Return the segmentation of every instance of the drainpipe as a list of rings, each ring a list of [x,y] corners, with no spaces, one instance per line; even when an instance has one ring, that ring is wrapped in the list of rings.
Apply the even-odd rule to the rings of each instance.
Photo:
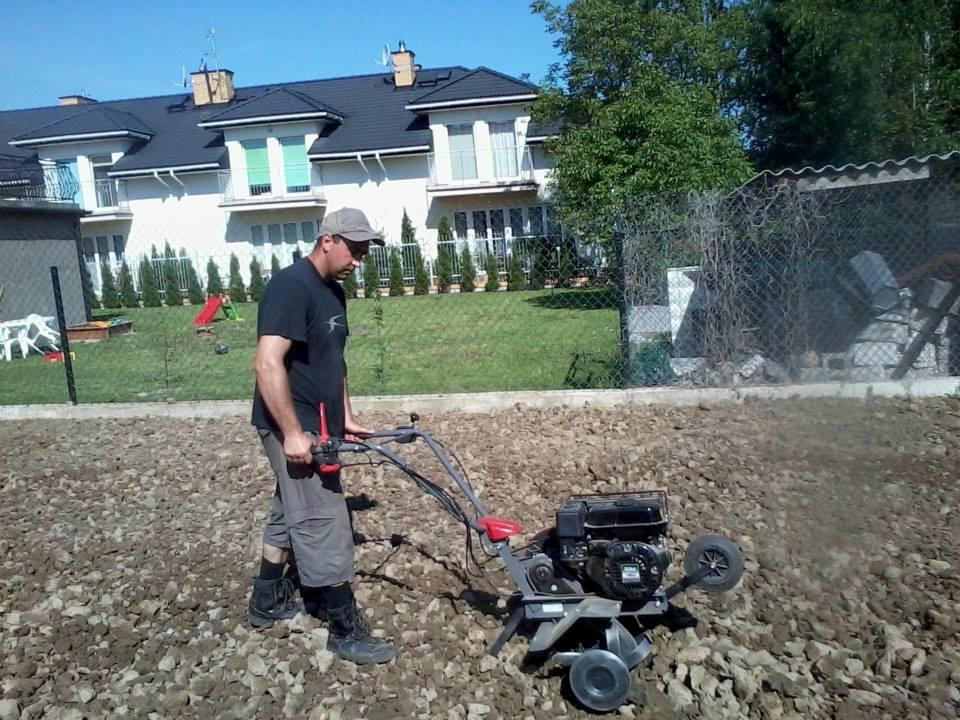
[[[168,171],[171,178],[175,181],[185,190],[185,186],[183,182],[176,176],[173,170],[174,169],[171,169]]]
[[[368,179],[370,179],[370,174],[368,169],[364,163],[362,157],[361,153],[358,152],[356,155],[356,159],[364,170],[366,174]]]
[[[386,169],[381,159],[379,150],[375,154],[376,160],[384,174],[384,179],[389,179]]]
[[[153,174],[154,178],[168,189],[167,190],[172,192],[172,190],[168,184],[161,178],[158,171],[154,169]]]

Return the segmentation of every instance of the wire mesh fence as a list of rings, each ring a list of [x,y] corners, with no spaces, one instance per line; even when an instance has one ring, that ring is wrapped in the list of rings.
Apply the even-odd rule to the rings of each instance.
[[[351,393],[355,395],[808,382],[927,377],[960,374],[960,239],[959,177],[951,168],[938,166],[910,178],[762,176],[732,192],[693,193],[637,198],[629,212],[610,220],[610,237],[574,238],[561,231],[553,214],[490,210],[484,214],[451,213],[452,238],[392,245],[372,253],[347,283]],[[257,302],[272,274],[309,252],[311,230],[294,223],[265,225],[260,242],[237,244],[235,252],[205,255],[172,242],[141,256],[127,253],[122,236],[78,226],[76,211],[19,207],[7,200],[0,223],[0,404],[63,402],[68,398],[63,347],[67,339],[79,402],[248,398],[252,394]],[[49,268],[60,274],[64,322],[58,321]]]

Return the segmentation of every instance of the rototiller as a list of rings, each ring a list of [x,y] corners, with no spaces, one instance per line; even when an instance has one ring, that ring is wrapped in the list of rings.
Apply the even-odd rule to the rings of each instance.
[[[666,544],[669,519],[667,492],[651,491],[571,496],[556,511],[556,525],[539,533],[525,549],[512,550],[508,538],[523,531],[519,524],[489,514],[461,469],[454,465],[444,447],[429,434],[414,427],[418,417],[412,414],[410,425],[374,433],[359,444],[327,436],[325,419],[321,411],[321,439],[314,452],[321,473],[339,470],[341,453],[375,453],[413,479],[417,485],[467,528],[468,543],[472,531],[476,531],[486,552],[500,557],[518,590],[511,599],[513,609],[490,653],[495,656],[523,623],[533,631],[527,654],[569,668],[569,688],[583,706],[597,712],[610,712],[637,695],[631,688],[631,671],[651,653],[652,640],[647,631],[667,618],[671,598],[693,586],[715,594],[735,587],[743,572],[743,558],[731,540],[715,535],[702,535],[687,546],[683,561],[684,578],[664,589],[663,584],[673,557]],[[467,512],[445,489],[423,476],[387,445],[411,443],[419,439],[428,446],[473,508]]]

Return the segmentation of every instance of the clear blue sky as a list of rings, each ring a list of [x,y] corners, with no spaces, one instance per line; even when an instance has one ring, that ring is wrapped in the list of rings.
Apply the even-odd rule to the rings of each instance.
[[[210,46],[205,34],[213,27],[219,64],[234,71],[236,85],[241,86],[380,72],[376,62],[385,43],[394,49],[401,38],[424,67],[448,65],[487,66],[512,75],[527,73],[538,83],[558,56],[541,17],[532,15],[527,0],[375,1],[321,2],[281,2],[154,0],[101,1],[47,0],[0,2],[4,30],[0,34],[0,110],[55,105],[58,96],[81,92],[99,100],[177,93],[182,67],[194,72]]]

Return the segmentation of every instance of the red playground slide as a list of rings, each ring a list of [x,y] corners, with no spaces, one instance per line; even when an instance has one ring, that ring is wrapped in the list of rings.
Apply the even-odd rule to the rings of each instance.
[[[198,315],[193,319],[193,324],[198,325],[203,325],[211,323],[221,305],[221,298],[215,295],[209,296],[204,306]]]

